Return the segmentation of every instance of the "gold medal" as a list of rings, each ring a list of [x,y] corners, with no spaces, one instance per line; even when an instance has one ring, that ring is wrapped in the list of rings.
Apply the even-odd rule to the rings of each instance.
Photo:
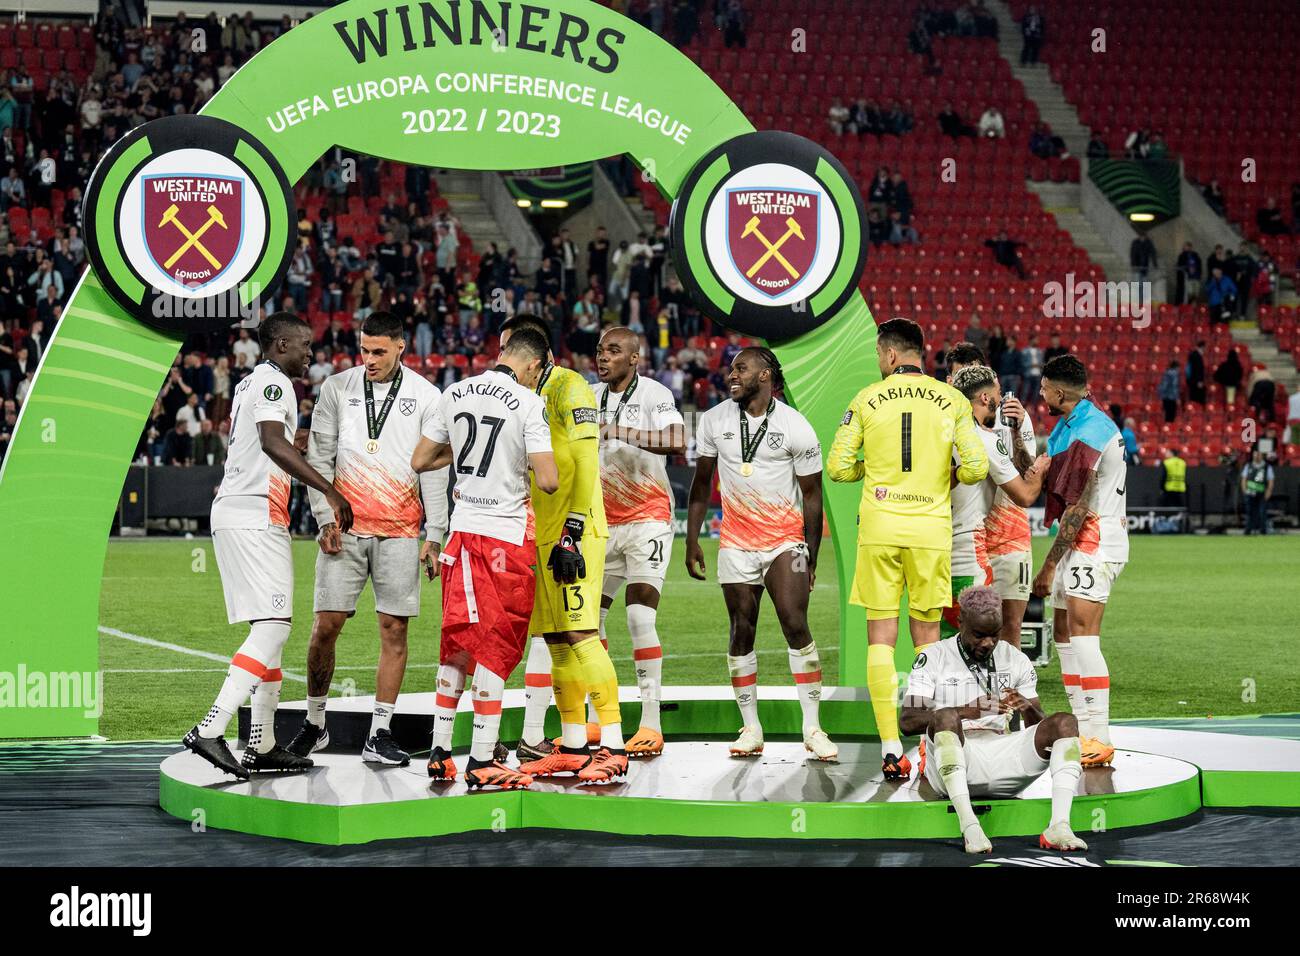
[[[379,451],[379,442],[375,439],[370,439],[366,444],[365,448],[368,453],[375,454]]]
[[[740,467],[740,474],[745,477],[750,477],[753,473],[754,469],[752,463],[748,462],[744,462]]]

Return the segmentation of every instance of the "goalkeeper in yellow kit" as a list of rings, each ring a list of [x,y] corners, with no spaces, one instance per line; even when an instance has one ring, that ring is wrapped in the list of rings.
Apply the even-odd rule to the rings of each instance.
[[[882,380],[861,390],[851,403],[838,428],[826,463],[833,482],[864,481],[858,521],[858,555],[850,602],[866,608],[868,635],[868,687],[882,748],[884,778],[906,779],[912,769],[900,742],[896,709],[897,676],[894,663],[901,599],[906,584],[912,642],[918,651],[939,639],[941,611],[951,603],[951,480],[973,485],[986,477],[990,465],[974,424],[970,402],[954,387],[923,374],[924,336],[918,324],[897,317],[878,327],[876,347]],[[960,464],[952,468],[955,447]]]
[[[628,763],[622,734],[616,672],[598,632],[607,530],[599,470],[599,428],[593,390],[578,372],[553,364],[553,357],[543,370],[536,390],[544,401],[561,488],[552,496],[533,492],[531,502],[536,521],[537,583],[529,633],[543,635],[551,658],[551,677],[562,728],[561,746],[520,748],[521,772],[537,777],[571,772],[583,783],[610,783],[625,778]],[[534,316],[522,315],[508,320],[501,331],[502,348],[516,329],[533,327],[550,339],[549,327]],[[588,695],[600,721],[600,741],[593,755],[588,746],[585,705]]]

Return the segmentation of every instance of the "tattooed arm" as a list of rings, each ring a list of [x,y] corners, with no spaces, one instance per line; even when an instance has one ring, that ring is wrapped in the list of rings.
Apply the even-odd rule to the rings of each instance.
[[[1053,545],[1033,583],[1033,595],[1044,598],[1050,591],[1055,570],[1059,561],[1071,547],[1091,509],[1097,481],[1097,473],[1094,469],[1089,475],[1077,502],[1066,508],[1059,521],[1058,531]]]

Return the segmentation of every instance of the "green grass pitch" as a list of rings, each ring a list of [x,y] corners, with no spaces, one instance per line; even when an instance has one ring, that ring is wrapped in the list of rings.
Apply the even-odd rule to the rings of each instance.
[[[1230,715],[1300,711],[1300,604],[1293,597],[1300,576],[1300,548],[1294,538],[1133,536],[1131,560],[1116,585],[1103,627],[1104,647],[1112,676],[1112,715],[1118,717]],[[209,539],[112,540],[108,548],[101,594],[100,662],[105,671],[105,709],[100,732],[114,740],[179,738],[209,706],[221,682],[226,662],[243,639],[245,627],[227,625],[219,575]],[[659,630],[665,649],[664,678],[666,684],[726,684],[727,619],[714,574],[717,542],[704,541],[711,581],[690,580],[683,567],[683,542],[677,540],[659,615]],[[340,640],[335,682],[354,681],[357,694],[372,694],[378,647],[372,597],[368,587]],[[424,581],[424,613],[412,622],[410,659],[403,691],[431,691],[436,673],[440,586]],[[810,606],[810,629],[820,645],[826,683],[840,683],[837,618],[837,586],[828,550]],[[315,542],[295,542],[295,625],[282,662],[284,671],[302,676],[311,618]],[[758,641],[760,684],[789,682],[784,645],[770,606],[761,612]],[[630,646],[620,597],[613,609],[607,627],[620,682],[631,681]],[[1056,664],[1040,672],[1040,695],[1049,711],[1066,707]],[[286,677],[284,700],[303,699],[306,685]],[[166,648],[107,633],[105,628],[176,647]],[[1049,541],[1038,538],[1035,549],[1040,558]],[[522,667],[509,684],[522,686]]]

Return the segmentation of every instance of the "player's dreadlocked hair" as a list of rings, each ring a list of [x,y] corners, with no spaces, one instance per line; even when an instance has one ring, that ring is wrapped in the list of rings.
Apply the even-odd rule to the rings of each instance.
[[[970,586],[961,591],[957,598],[963,619],[968,615],[979,616],[994,612],[1001,613],[1002,600],[999,594],[994,588],[986,586]]]
[[[981,365],[967,365],[959,370],[953,379],[952,383],[967,399],[971,399],[982,390],[993,385],[995,381],[995,376],[991,368]]]
[[[304,320],[294,314],[286,312],[277,312],[265,318],[258,328],[258,340],[264,354],[270,351],[271,347],[275,341],[286,336],[296,329],[305,327],[310,328]]]
[[[784,374],[780,363],[772,350],[766,347],[756,346],[749,346],[744,351],[752,352],[765,364],[772,374],[772,386],[774,392],[782,392],[784,387]]]

